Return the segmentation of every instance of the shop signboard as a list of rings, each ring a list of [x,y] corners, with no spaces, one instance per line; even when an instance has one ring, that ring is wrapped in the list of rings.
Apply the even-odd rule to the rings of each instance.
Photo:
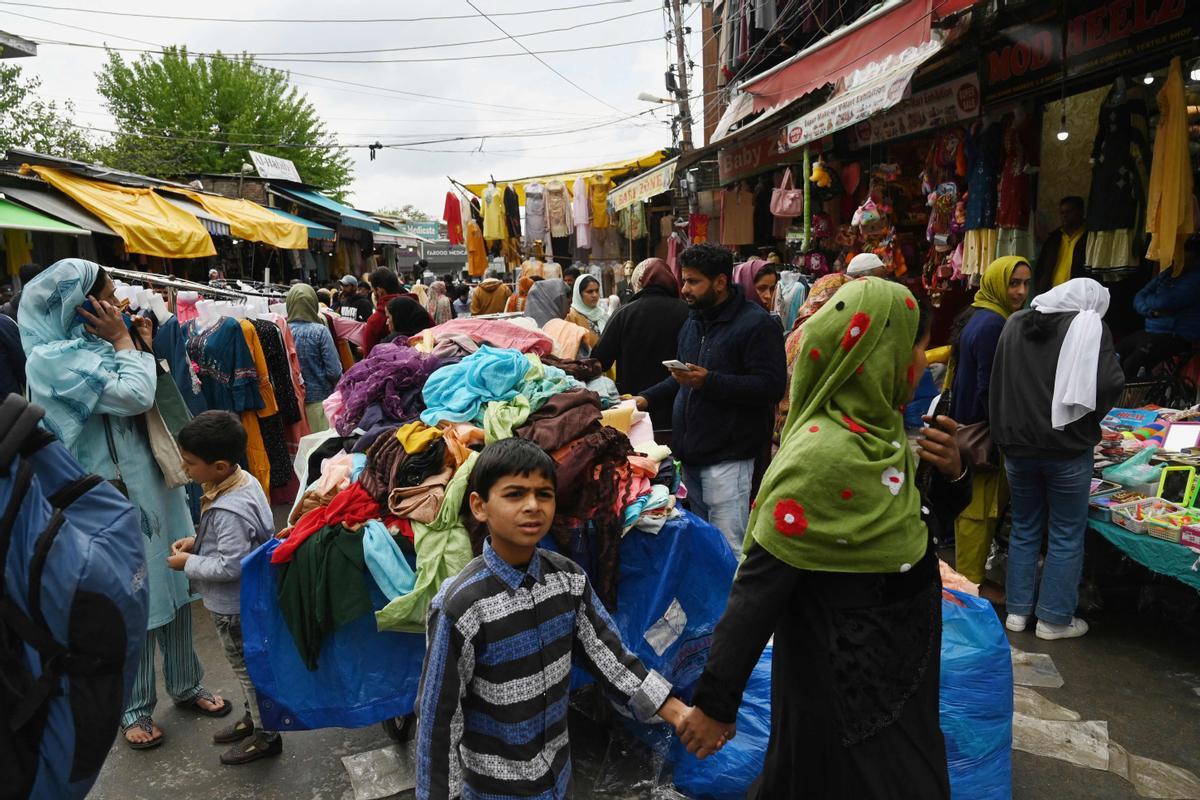
[[[447,241],[440,241],[435,243],[425,244],[422,256],[432,265],[465,265],[467,258],[467,253],[464,245],[452,245]]]
[[[1066,22],[1066,76],[1070,78],[1128,66],[1129,62],[1161,53],[1164,66],[1169,56],[1181,53],[1200,33],[1200,0],[1068,0]],[[1016,97],[1057,85],[1063,75],[1063,28],[1056,8],[1037,19],[1016,24],[1001,31],[993,44],[985,48],[982,59],[984,93],[988,103]]]
[[[413,221],[402,223],[394,223],[392,226],[404,233],[421,237],[435,240],[443,237],[442,225],[436,221],[431,220],[429,221]]]
[[[786,133],[785,129],[772,127],[767,134],[740,144],[722,148],[718,152],[719,182],[723,185],[759,174],[786,163],[793,163],[796,159],[796,154],[789,151],[784,140]],[[824,139],[817,145],[818,149],[826,149],[831,146],[831,141]]]
[[[907,92],[913,75],[913,70],[908,70],[873,81],[833,99],[791,123],[786,127],[785,144],[786,149],[794,149],[822,137],[851,126],[897,104]]]
[[[978,76],[973,73],[911,94],[909,98],[898,103],[890,110],[858,123],[849,132],[852,147],[861,147],[944,126],[970,119],[978,115],[980,108],[980,90]]]
[[[250,150],[248,153],[254,165],[259,176],[266,179],[285,180],[298,183],[302,182],[297,169],[293,162],[287,159]]]
[[[623,183],[610,193],[610,202],[614,210],[619,211],[638,202],[646,200],[670,190],[678,159],[672,159],[644,174]]]

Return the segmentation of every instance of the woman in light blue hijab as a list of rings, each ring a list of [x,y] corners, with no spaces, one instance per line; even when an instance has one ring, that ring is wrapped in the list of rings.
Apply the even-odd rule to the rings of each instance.
[[[224,716],[232,706],[200,686],[203,671],[192,645],[190,596],[187,577],[166,567],[171,544],[195,533],[183,487],[168,489],[153,455],[142,416],[154,403],[157,378],[155,358],[149,346],[149,319],[127,323],[119,310],[113,283],[99,265],[82,259],[66,259],[51,266],[26,285],[18,313],[18,324],[27,361],[27,382],[30,399],[47,411],[42,423],[69,449],[86,470],[123,485],[131,502],[137,507],[146,555],[145,574],[151,596],[147,640],[133,690],[121,722],[127,742],[137,750],[161,745],[163,735],[151,718],[156,702],[154,659],[155,643],[162,649],[166,689],[178,705],[208,716]],[[134,337],[142,339],[142,350],[135,346]],[[89,300],[91,311],[80,307]]]

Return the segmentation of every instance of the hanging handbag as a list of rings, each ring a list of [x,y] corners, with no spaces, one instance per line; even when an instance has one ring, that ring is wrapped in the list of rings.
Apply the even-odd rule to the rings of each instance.
[[[129,497],[128,489],[124,481],[118,461],[114,442],[111,429],[110,419],[108,415],[102,415],[103,424],[105,429],[106,439],[109,454],[115,470],[115,477],[109,481],[120,493],[128,499]]]
[[[802,189],[794,188],[791,168],[787,168],[781,186],[773,190],[770,205],[770,212],[777,217],[789,218],[802,216],[804,212],[804,194]]]
[[[149,442],[152,453],[161,471],[167,489],[173,489],[187,484],[190,480],[183,466],[182,455],[175,437],[170,432],[156,403],[144,414]]]

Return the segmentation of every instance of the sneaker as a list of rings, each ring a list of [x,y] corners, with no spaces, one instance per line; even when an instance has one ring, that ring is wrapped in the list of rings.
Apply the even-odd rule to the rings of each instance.
[[[1009,631],[1018,632],[1022,632],[1026,630],[1029,618],[1029,615],[1010,614],[1007,615],[1005,626]]]
[[[223,765],[243,765],[263,758],[276,756],[282,753],[282,737],[277,733],[270,733],[259,731],[252,736],[240,742],[221,755],[220,760]]]
[[[215,744],[232,744],[240,741],[252,735],[255,730],[250,714],[247,712],[244,716],[231,726],[221,730],[212,736],[212,742]]]
[[[1069,624],[1057,625],[1039,621],[1036,630],[1036,635],[1039,639],[1050,640],[1077,638],[1086,634],[1090,628],[1084,620],[1077,618],[1073,618]]]

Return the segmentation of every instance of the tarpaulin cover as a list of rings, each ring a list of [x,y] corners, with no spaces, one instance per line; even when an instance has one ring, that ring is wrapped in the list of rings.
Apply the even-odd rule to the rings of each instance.
[[[1013,695],[1013,676],[1009,643],[995,611],[986,600],[951,590],[944,590],[942,605],[943,629],[941,650],[940,723],[945,738],[952,797],[974,800],[1007,800],[1012,797],[1011,774]]]
[[[66,171],[38,165],[23,165],[22,173],[32,172],[100,218],[122,238],[127,252],[167,258],[197,258],[217,255],[209,233],[197,218],[172,204],[149,188],[134,188],[83,178]]]
[[[195,192],[179,191],[182,194],[211,213],[228,220],[234,237],[262,243],[283,249],[306,249],[308,245],[308,231],[306,226],[289,220],[252,201]]]
[[[245,660],[256,689],[265,728],[279,730],[302,730],[329,727],[361,727],[412,712],[426,646],[423,635],[377,631],[373,613],[338,629],[323,645],[317,671],[306,670],[277,605],[276,571],[269,558],[280,542],[271,540],[243,560],[241,597]],[[622,540],[617,612],[612,615],[628,647],[650,668],[656,669],[680,689],[690,690],[703,670],[713,629],[725,606],[737,562],[719,531],[686,511],[680,518],[667,522],[657,535],[634,529]],[[379,609],[385,600],[372,585],[372,595]],[[576,670],[574,685],[586,683],[586,673]]]
[[[67,224],[32,210],[28,209],[0,197],[0,229],[9,229],[73,235],[90,235],[90,232]]]

